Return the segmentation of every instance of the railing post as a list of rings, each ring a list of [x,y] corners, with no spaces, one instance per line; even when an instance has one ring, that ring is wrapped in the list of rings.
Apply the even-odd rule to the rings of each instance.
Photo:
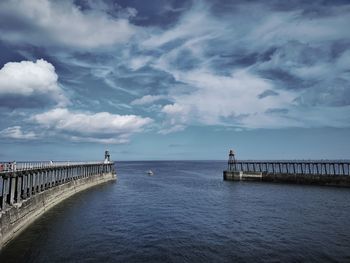
[[[314,163],[309,163],[310,174],[312,174],[313,176],[314,172]]]
[[[49,188],[51,188],[53,183],[53,168],[50,168],[48,171],[48,175],[49,179],[47,180],[49,180],[48,185],[49,183]]]
[[[22,175],[17,175],[17,190],[16,203],[18,203],[21,201],[21,197],[22,181]]]
[[[36,193],[36,182],[37,178],[36,175],[36,171],[33,171],[32,174],[32,186],[31,184],[32,188],[31,186],[32,195],[35,195]]]
[[[40,193],[41,192],[42,176],[42,172],[40,169],[37,174],[37,193]]]
[[[1,207],[3,211],[6,210],[6,206],[8,187],[8,178],[7,176],[3,176],[2,194],[2,200]]]
[[[41,171],[41,186],[40,191],[44,191],[45,189],[45,170],[43,169],[45,169],[44,167]]]
[[[45,191],[48,187],[48,183],[47,185],[48,179],[47,181],[48,177],[48,172],[47,167],[44,171],[44,185],[43,186]]]
[[[10,179],[9,197],[9,204],[12,205],[14,204],[14,200],[16,188],[16,179],[15,174],[11,174]]]
[[[59,168],[54,168],[52,171],[52,187],[56,186],[56,173],[58,169],[61,169]]]
[[[26,199],[27,197],[27,173],[25,172],[23,172],[22,183],[22,199]]]
[[[34,174],[33,179],[34,177],[34,195],[38,193],[39,177],[39,171],[37,170]],[[40,163],[37,164],[40,165]]]
[[[32,179],[32,172],[29,172],[27,178],[27,190],[26,188],[27,192],[27,197],[30,198],[31,196]]]
[[[64,172],[66,168],[58,168],[58,170],[56,172],[56,185],[60,185],[62,175]]]
[[[55,174],[55,186],[59,185],[60,178],[60,174],[63,172],[61,171],[65,168],[59,167],[58,168],[54,170]]]

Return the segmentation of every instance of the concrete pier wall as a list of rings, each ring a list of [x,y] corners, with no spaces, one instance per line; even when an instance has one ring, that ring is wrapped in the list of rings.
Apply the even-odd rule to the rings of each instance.
[[[58,168],[16,172],[11,175],[2,175],[2,189],[0,217],[0,249],[16,236],[47,210],[74,194],[90,187],[116,179],[116,175],[113,164],[100,164],[96,165],[81,165],[74,167],[62,167]]]
[[[249,172],[249,173],[241,171],[239,172],[230,172],[224,171],[224,180],[239,181],[261,181],[262,179],[262,173],[260,172]]]
[[[334,186],[350,187],[350,176],[338,175],[333,175],[301,174],[281,173],[277,173],[251,172],[239,172],[223,171],[223,179],[229,181],[255,181],[270,182],[285,183],[306,184]]]

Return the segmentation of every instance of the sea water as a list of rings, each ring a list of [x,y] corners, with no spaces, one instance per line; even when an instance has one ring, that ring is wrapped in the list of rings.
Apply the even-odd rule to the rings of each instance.
[[[118,180],[91,188],[75,195],[59,204],[47,212],[4,248],[0,253],[0,263],[19,262],[202,262],[309,262],[350,261],[350,189],[343,188],[250,182],[230,182],[222,180],[222,172],[226,167],[226,163],[217,161],[163,161],[161,162],[116,162]],[[146,174],[150,169],[154,172],[153,177]]]

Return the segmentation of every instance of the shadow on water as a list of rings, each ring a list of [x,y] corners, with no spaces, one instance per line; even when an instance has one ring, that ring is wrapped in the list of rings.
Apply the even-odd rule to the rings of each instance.
[[[308,186],[261,183],[227,182],[222,181],[222,170],[226,167],[224,162],[187,162],[122,162],[117,164],[118,182],[98,186],[77,194],[58,205],[46,213],[0,252],[0,262],[195,262],[223,262],[242,261],[246,262],[313,261],[350,261],[350,228],[347,223],[350,213],[350,189]],[[154,177],[146,174],[150,169],[154,172]]]

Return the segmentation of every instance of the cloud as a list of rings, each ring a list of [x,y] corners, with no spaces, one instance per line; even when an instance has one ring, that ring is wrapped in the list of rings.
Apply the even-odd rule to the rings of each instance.
[[[0,38],[9,42],[22,44],[27,43],[42,46],[55,46],[59,45],[76,48],[94,48],[112,45],[119,43],[124,43],[135,33],[135,27],[131,25],[126,17],[118,18],[114,18],[101,11],[97,11],[93,9],[83,11],[71,1],[60,1],[38,0],[27,1],[25,0],[6,0],[0,2]],[[124,12],[131,14],[129,9]]]
[[[151,124],[153,120],[149,118],[145,118],[134,115],[123,115],[113,114],[106,112],[93,113],[87,112],[72,112],[64,108],[57,108],[47,112],[33,115],[32,120],[43,127],[49,130],[53,130],[57,132],[62,133],[69,137],[74,141],[79,141],[111,143],[123,143],[127,142],[130,135],[134,133],[141,132],[147,125]]]
[[[266,98],[264,97],[271,96],[277,96],[278,94],[278,93],[272,90],[266,90],[264,91],[260,94],[258,96],[259,99]]]
[[[75,108],[87,109],[93,105],[96,111],[109,111],[111,107],[119,110],[124,114],[152,114],[160,133],[166,133],[180,131],[191,125],[216,125],[234,129],[302,127],[349,127],[349,121],[344,116],[350,115],[349,63],[350,59],[350,34],[347,26],[350,22],[350,4],[316,2],[320,4],[296,1],[291,4],[268,1],[263,4],[256,1],[189,1],[174,17],[154,19],[154,9],[145,15],[147,22],[142,23],[141,9],[136,17],[136,9],[125,10],[108,2],[78,1],[85,8],[79,8],[70,1],[40,1],[26,1],[14,0],[2,3],[0,14],[8,14],[0,22],[8,19],[7,23],[0,25],[1,38],[17,43],[28,43],[47,48],[60,63],[59,73],[74,87],[71,92],[76,99]],[[122,140],[118,134],[125,134],[114,127],[117,137],[112,137],[84,123],[75,126],[65,121],[54,121],[50,114],[50,122],[40,124],[63,134],[75,141],[93,141]],[[80,114],[91,117],[99,113],[77,112],[68,111],[64,116],[75,117]],[[119,34],[117,22],[125,21],[127,34]],[[8,97],[9,104],[29,103]],[[123,44],[112,50],[99,47],[117,44]],[[66,23],[55,23],[62,18],[71,22],[68,29]],[[58,49],[55,45],[62,47],[75,47],[79,49]],[[129,25],[128,19],[139,26]],[[27,6],[28,13],[24,13],[23,6]],[[33,11],[42,16],[32,16]],[[18,10],[12,7],[18,2]],[[52,17],[47,16],[48,11],[52,13]],[[89,28],[86,32],[80,28]]]
[[[211,125],[226,125],[230,124],[247,128],[276,127],[283,127],[292,125],[296,123],[285,121],[281,122],[280,118],[265,115],[265,111],[272,108],[291,107],[296,96],[295,92],[281,90],[277,93],[273,93],[273,96],[265,96],[261,97],[261,94],[271,93],[274,88],[273,84],[269,81],[261,78],[247,71],[238,71],[234,72],[229,76],[223,76],[215,75],[209,72],[197,70],[198,71],[178,74],[179,78],[193,87],[192,91],[185,94],[176,95],[172,98],[176,103],[165,105],[161,111],[167,115],[167,121],[172,125],[178,124],[187,125],[193,123]],[[262,121],[256,121],[259,117]]]
[[[158,133],[164,135],[176,132],[182,131],[186,129],[186,126],[185,125],[178,124],[171,126],[167,128],[160,129]]]
[[[176,46],[180,43],[182,43],[189,39],[195,39],[198,37],[202,37],[207,34],[211,37],[216,34],[215,30],[217,29],[219,25],[216,20],[212,19],[212,17],[207,15],[209,11],[209,7],[205,5],[203,1],[198,1],[191,9],[189,12],[185,12],[181,17],[174,27],[164,31],[155,32],[146,40],[141,44],[145,48],[154,48],[163,46],[167,44],[172,43]]]
[[[152,58],[150,57],[145,56],[141,56],[139,57],[135,57],[131,59],[129,63],[130,63],[129,67],[134,71],[139,69],[145,66]]]
[[[350,5],[337,5],[326,7],[316,7],[301,3],[296,7],[281,8],[274,1],[265,6],[257,2],[232,4],[225,4],[226,10],[216,8],[215,4],[200,1],[194,3],[193,7],[183,14],[177,23],[165,30],[153,31],[150,37],[141,43],[142,48],[149,51],[155,50],[160,51],[147,63],[157,70],[166,72],[185,88],[179,90],[172,84],[167,98],[174,102],[161,108],[164,118],[161,132],[181,130],[186,126],[194,124],[236,126],[243,128],[326,127],[324,126],[345,127],[349,125],[347,119],[334,113],[350,114],[347,107],[350,103],[350,76],[348,71],[349,51],[348,44],[350,35],[346,25],[350,22]],[[322,117],[316,117],[315,111],[321,112]],[[254,20],[249,19],[254,12]]]
[[[21,126],[12,126],[14,127],[9,127],[5,129],[0,131],[0,137],[3,138],[13,139],[24,140],[30,140],[37,139],[37,135],[33,132],[32,131],[25,133],[27,132],[23,132]]]
[[[167,99],[167,96],[161,95],[146,95],[138,99],[133,100],[131,103],[133,105],[142,105],[151,104],[155,102],[163,99]]]
[[[87,137],[71,136],[67,138],[74,142],[88,142],[92,143],[111,144],[124,144],[129,142],[129,138],[128,137],[124,138],[123,137],[113,138],[101,138]]]
[[[39,107],[48,104],[49,102],[58,104],[59,105],[66,105],[68,101],[58,83],[58,78],[53,65],[42,59],[40,59],[35,62],[28,61],[14,62],[7,62],[0,71],[0,99],[1,105],[15,108],[26,107]]]

